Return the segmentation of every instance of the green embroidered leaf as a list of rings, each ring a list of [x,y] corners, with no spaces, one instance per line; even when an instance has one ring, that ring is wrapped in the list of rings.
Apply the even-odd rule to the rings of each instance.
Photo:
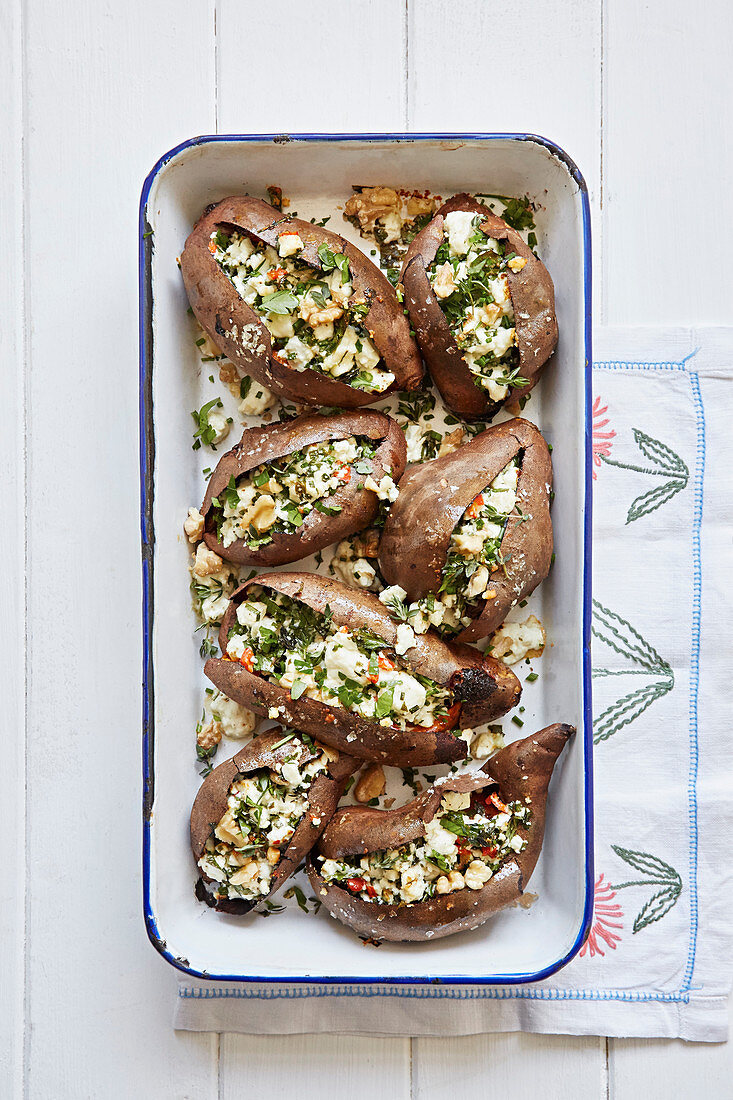
[[[659,858],[648,853],[635,850],[629,850],[617,845],[611,845],[612,849],[622,860],[641,873],[648,876],[650,875],[661,882],[668,881],[670,885],[681,885],[681,880],[677,871],[670,865]]]
[[[668,679],[654,682],[618,700],[604,711],[594,722],[594,745],[606,740],[637,718],[657,699],[662,697],[673,687],[674,679],[671,672]]]
[[[646,458],[660,466],[666,472],[673,473],[684,478],[686,483],[689,476],[688,467],[674,451],[664,443],[649,436],[639,429],[633,428],[634,438],[639,448]]]
[[[626,525],[654,511],[669,500],[687,485],[686,480],[664,482],[661,486],[657,486],[636,498],[632,503],[627,514]]]
[[[633,933],[638,932],[650,924],[659,920],[676,904],[682,889],[681,884],[669,886],[655,894],[642,908],[633,923]]]
[[[629,622],[602,605],[597,600],[593,600],[593,614],[592,633],[617,653],[652,673],[672,675],[669,665]]]

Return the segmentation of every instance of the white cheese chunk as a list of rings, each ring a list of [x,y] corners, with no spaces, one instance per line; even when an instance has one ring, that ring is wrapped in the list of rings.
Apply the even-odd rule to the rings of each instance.
[[[447,236],[451,255],[465,256],[469,249],[469,239],[473,232],[473,220],[476,215],[470,211],[453,211],[444,216],[444,231]]]

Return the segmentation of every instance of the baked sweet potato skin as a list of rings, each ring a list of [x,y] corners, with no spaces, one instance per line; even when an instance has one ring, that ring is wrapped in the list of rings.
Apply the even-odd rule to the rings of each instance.
[[[455,413],[468,420],[491,420],[501,406],[518,396],[526,396],[537,383],[544,366],[556,348],[558,336],[553,283],[548,271],[516,231],[494,213],[467,194],[458,194],[441,206],[433,219],[414,239],[405,255],[400,280],[411,322],[428,369],[445,402]],[[456,343],[447,320],[433,291],[426,270],[432,262],[443,239],[444,215],[457,210],[472,211],[484,215],[482,231],[489,237],[506,242],[516,254],[528,261],[521,272],[507,272],[515,317],[516,341],[519,352],[520,377],[527,379],[527,385],[509,390],[502,401],[494,401],[477,384]]]
[[[293,701],[288,689],[247,671],[241,664],[226,658],[211,658],[205,663],[205,674],[224,694],[257,713],[267,715],[271,707],[278,708],[281,720],[331,746],[361,759],[407,767],[453,762],[465,758],[468,746],[450,730],[387,729],[341,707],[333,707],[304,695]],[[411,670],[451,689],[454,702],[461,702],[457,728],[472,727],[499,717],[518,703],[522,687],[512,672],[500,662],[466,645],[449,645],[432,633],[415,636],[415,646],[402,657]],[[237,607],[252,585],[260,585],[302,601],[321,614],[329,607],[335,623],[354,630],[364,626],[385,640],[387,646],[395,646],[398,626],[376,596],[314,573],[263,573],[239,588],[233,595],[220,629],[219,646],[224,655]]]
[[[190,824],[191,849],[197,865],[213,829],[225,814],[230,787],[239,777],[293,758],[295,741],[283,742],[288,732],[279,727],[257,737],[230,759],[217,766],[205,779],[197,794],[191,811]],[[316,776],[309,789],[308,810],[296,828],[273,873],[270,895],[280,888],[314,845],[334,812],[349,777],[360,763],[345,754],[339,754],[337,760],[330,762],[327,771]],[[213,907],[225,912],[246,913],[259,903],[242,899],[221,899]],[[299,741],[297,760],[299,764],[314,759],[317,753]]]
[[[353,435],[366,437],[379,444],[374,458],[368,461],[372,477],[378,482],[388,471],[397,482],[405,471],[406,447],[404,434],[395,421],[380,412],[352,410],[328,416],[315,413],[299,416],[292,420],[246,429],[239,443],[223,456],[211,476],[201,510],[205,520],[204,540],[210,548],[226,560],[248,565],[281,565],[301,559],[368,526],[378,514],[379,502],[375,493],[362,487],[368,475],[353,471],[350,481],[342,485],[328,501],[329,506],[339,506],[339,515],[330,516],[313,509],[296,532],[275,534],[271,543],[252,549],[240,538],[226,548],[217,537],[212,501],[228,486],[231,477],[238,478],[261,464],[276,460],[314,443],[348,438]]]
[[[331,914],[362,936],[390,942],[423,942],[476,928],[495,913],[520,899],[536,865],[544,838],[547,792],[555,764],[575,728],[557,723],[500,750],[479,772],[447,778],[400,809],[387,811],[363,807],[349,807],[335,812],[316,849],[325,858],[337,858],[397,847],[425,835],[425,825],[435,815],[444,792],[453,790],[470,791],[495,783],[503,802],[532,800],[530,826],[516,830],[528,843],[522,852],[508,860],[480,890],[465,889],[408,905],[380,904],[359,899],[340,886],[326,883],[320,875],[312,850],[306,865],[313,892]]]
[[[306,405],[357,408],[375,403],[391,391],[416,389],[424,373],[418,348],[410,333],[410,327],[392,286],[379,269],[358,249],[334,232],[301,220],[284,216],[263,200],[247,196],[231,196],[206,209],[189,236],[180,258],[182,276],[192,309],[207,334],[238,367],[277,394]],[[241,230],[256,242],[264,242],[277,248],[278,234],[288,230],[298,233],[305,246],[298,256],[317,271],[323,271],[317,248],[324,243],[335,253],[343,253],[348,257],[354,291],[371,303],[364,322],[387,369],[395,375],[395,383],[384,393],[366,393],[311,369],[297,371],[273,358],[270,334],[257,313],[244,302],[209,250],[210,236],[220,227]]]
[[[400,483],[400,493],[387,518],[379,550],[379,566],[387,582],[403,587],[411,601],[439,591],[451,536],[467,507],[515,456],[522,454],[516,501],[521,511],[510,516],[501,546],[506,565],[492,575],[489,590],[494,596],[483,601],[479,615],[457,636],[460,642],[472,642],[490,635],[505,619],[512,606],[528,596],[547,575],[552,561],[553,535],[549,506],[552,487],[552,466],[548,446],[538,429],[527,420],[518,417],[487,429],[450,454],[426,463],[410,467]]]

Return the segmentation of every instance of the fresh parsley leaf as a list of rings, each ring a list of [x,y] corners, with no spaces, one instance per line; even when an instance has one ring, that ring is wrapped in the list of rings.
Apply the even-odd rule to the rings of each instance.
[[[309,911],[304,893],[300,887],[296,885],[292,885],[283,895],[284,899],[289,899],[295,897],[299,907],[303,912],[308,913]]]
[[[290,290],[281,290],[263,299],[262,308],[269,314],[285,315],[289,314],[298,308],[298,299]]]
[[[329,271],[338,268],[341,273],[342,286],[350,280],[350,272],[348,259],[344,253],[334,253],[325,242],[318,247],[318,255],[324,270]]]
[[[214,427],[209,424],[209,414],[213,408],[217,407],[222,408],[222,403],[218,397],[203,405],[199,411],[192,411],[192,416],[197,426],[193,436],[194,442],[191,449],[198,450],[202,443],[209,445],[213,444],[216,437],[216,431]]]
[[[391,711],[393,707],[393,702],[394,686],[390,685],[378,693],[375,714],[378,719],[386,717]]]

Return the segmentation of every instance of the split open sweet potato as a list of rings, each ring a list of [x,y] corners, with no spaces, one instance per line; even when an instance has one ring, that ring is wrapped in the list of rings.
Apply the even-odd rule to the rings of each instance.
[[[553,284],[548,272],[517,231],[471,196],[462,193],[448,200],[412,242],[405,257],[400,278],[406,306],[426,364],[447,406],[465,419],[491,419],[502,405],[517,397],[525,397],[538,382],[541,371],[556,348],[558,335]],[[445,279],[435,274],[434,261],[447,237],[445,229],[446,218],[457,211],[481,216],[476,230],[485,238],[497,243],[508,264],[499,276],[507,278],[512,309],[502,324],[513,329],[510,357],[502,343],[500,356],[496,338],[486,343],[486,361],[472,371],[464,354],[469,341],[466,333],[476,329],[477,311],[484,305],[499,316],[489,284],[471,286],[470,301],[481,303],[449,321],[451,299],[460,294],[464,271],[444,271]],[[514,369],[497,368],[495,385],[489,384],[490,367],[505,361]]]
[[[288,218],[260,199],[247,196],[227,197],[206,210],[188,238],[179,263],[193,312],[213,341],[242,370],[278,394],[304,404],[353,408],[370,404],[396,390],[409,390],[419,386],[424,368],[403,309],[385,275],[356,247],[326,228],[295,218]],[[261,258],[263,262],[255,270],[250,265]]]
[[[395,421],[380,412],[352,410],[325,416],[314,412],[295,419],[246,429],[239,443],[221,458],[210,479],[201,509],[205,521],[204,539],[208,546],[223,558],[240,564],[279,565],[299,560],[368,526],[378,514],[379,502],[376,492],[364,486],[369,477],[378,485],[385,475],[398,482],[404,471],[406,456],[405,436]],[[308,447],[316,477],[330,488],[314,501],[303,488],[303,474],[291,495],[277,472],[298,452],[302,453]],[[244,518],[233,541],[221,532],[228,494],[232,492]],[[344,463],[327,451],[327,444],[356,438],[360,456]],[[252,502],[246,510],[236,499],[236,487],[252,480],[245,477],[262,466],[269,467],[257,475]],[[287,506],[290,517],[274,518],[277,501]],[[318,444],[324,445],[323,457],[319,459]],[[271,479],[262,483],[269,470]]]
[[[527,420],[516,418],[481,432],[473,440],[442,458],[410,467],[400,483],[400,495],[389,512],[379,550],[379,567],[389,584],[402,586],[411,602],[439,593],[445,582],[446,561],[451,550],[454,531],[476,501],[480,501],[496,477],[514,461],[517,465],[515,501],[487,570],[489,580],[480,596],[467,605],[470,620],[457,632],[459,641],[475,641],[492,633],[504,620],[512,607],[531,593],[546,576],[552,560],[553,536],[549,507],[552,488],[552,467],[548,446],[538,429]]]
[[[574,727],[557,723],[500,750],[480,771],[446,777],[403,807],[387,810],[358,806],[337,810],[308,861],[308,874],[315,893],[332,915],[362,936],[378,940],[423,942],[476,928],[495,913],[520,899],[539,859],[544,833],[547,792],[554,767]],[[455,839],[455,853],[443,843],[444,854],[432,850],[447,837]],[[400,901],[379,900],[398,893]],[[463,871],[448,871],[450,862]],[[462,795],[465,809],[450,809],[461,804]],[[450,882],[448,877],[457,875],[460,881]]]
[[[449,645],[433,633],[417,635],[391,618],[383,604],[373,595],[319,575],[307,573],[270,573],[257,576],[235,592],[220,628],[219,643],[223,657],[207,660],[205,674],[224,694],[257,713],[277,718],[352,756],[406,767],[462,760],[467,754],[467,743],[457,735],[461,729],[493,720],[517,704],[522,690],[518,680],[506,666],[467,645]]]
[[[205,779],[193,804],[190,821],[191,851],[202,875],[196,893],[219,911],[244,914],[281,887],[315,843],[333,814],[348,778],[359,764],[347,755],[330,751],[326,762],[321,746],[293,731],[278,727],[256,738],[229,760],[217,766]],[[292,833],[275,842],[247,843],[233,816],[225,818],[234,785],[243,778],[254,778],[259,785],[255,795],[267,810],[268,777],[271,773],[278,777],[278,784],[284,784],[283,769],[295,766],[295,779],[314,761],[319,769],[303,792],[304,810]],[[229,885],[231,875],[242,869],[246,875],[248,864],[258,862],[268,868],[266,876],[248,880],[265,884],[257,889]],[[209,874],[198,865],[209,847],[217,844],[222,848],[222,853],[209,856],[227,868],[228,879],[223,877],[219,867],[212,861]],[[268,848],[275,862],[268,864]],[[270,782],[269,786],[277,793],[280,788]],[[253,897],[236,896],[240,893],[253,893]]]

